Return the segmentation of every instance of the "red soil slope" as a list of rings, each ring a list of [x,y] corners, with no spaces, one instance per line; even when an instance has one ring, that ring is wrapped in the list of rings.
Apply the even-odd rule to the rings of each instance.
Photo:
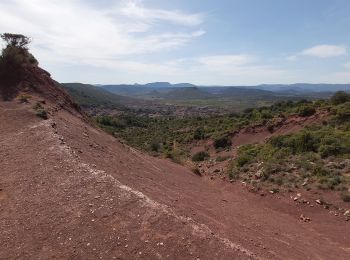
[[[303,117],[296,115],[291,116],[287,118],[281,120],[275,124],[273,131],[270,132],[265,125],[261,125],[245,128],[233,135],[232,139],[232,143],[234,147],[245,144],[258,143],[264,143],[268,139],[274,136],[283,135],[294,133],[299,131],[306,126],[317,123],[320,123],[329,116],[329,112],[322,111],[308,117]]]
[[[0,103],[0,259],[46,259],[50,258],[67,259],[265,259],[350,259],[350,223],[341,218],[331,215],[320,206],[297,204],[286,197],[273,195],[263,197],[250,193],[239,184],[212,181],[196,176],[185,168],[167,161],[150,157],[120,143],[112,137],[88,124],[84,117],[64,95],[52,99],[50,94],[40,94],[31,90],[32,97],[29,104],[13,101]],[[47,102],[44,106],[49,112],[49,120],[44,120],[36,117],[32,107],[35,102],[43,99]],[[302,214],[311,218],[311,222],[301,222],[298,217]],[[56,99],[63,101],[65,105],[57,104]]]

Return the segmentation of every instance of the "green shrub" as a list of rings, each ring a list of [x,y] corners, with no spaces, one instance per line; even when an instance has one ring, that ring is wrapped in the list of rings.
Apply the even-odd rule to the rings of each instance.
[[[348,192],[342,192],[340,195],[342,200],[345,202],[350,202],[350,193]]]
[[[193,135],[193,139],[197,140],[201,140],[205,138],[205,136],[204,129],[202,128],[198,128],[194,131]]]
[[[331,144],[333,145],[321,145],[319,149],[319,152],[322,158],[325,158],[330,156],[334,156],[340,153],[340,148],[335,144]]]
[[[298,109],[298,115],[304,117],[306,117],[314,115],[316,113],[316,109],[314,107],[308,106],[303,106]]]
[[[38,110],[43,109],[43,107],[41,103],[40,102],[36,102],[36,103],[33,107],[34,110]]]
[[[153,140],[152,141],[150,144],[150,147],[151,151],[158,152],[160,150],[161,146],[160,141],[157,139]]]
[[[247,154],[241,154],[243,155],[239,155],[236,160],[237,166],[242,167],[247,164],[251,162],[253,159],[253,157]]]
[[[334,117],[335,121],[339,124],[343,123],[348,122],[350,121],[350,102],[346,102],[346,103],[340,105],[333,109]]]
[[[183,151],[181,150],[170,150],[172,151],[167,151],[165,157],[170,159],[174,162],[178,164],[183,164],[184,156],[185,156]]]
[[[335,93],[331,98],[331,102],[333,105],[337,105],[350,101],[350,94],[347,93],[343,91],[339,91]]]
[[[196,162],[203,161],[211,157],[209,155],[208,153],[204,151],[199,151],[201,152],[198,152],[192,156],[192,161]]]
[[[214,147],[217,149],[222,148],[226,148],[231,146],[232,144],[232,142],[229,137],[225,136],[223,137],[221,137],[214,140]]]
[[[229,174],[229,179],[231,180],[235,180],[239,178],[239,169],[235,168],[237,167],[232,167],[229,169],[229,173],[228,176]]]
[[[329,172],[323,167],[319,165],[318,165],[313,169],[313,173],[314,175],[322,177],[323,176],[329,176]]]
[[[25,94],[23,94],[19,96],[18,100],[22,103],[28,103],[30,96]]]
[[[33,108],[36,112],[36,115],[41,118],[46,119],[44,120],[48,119],[48,115],[45,109],[40,102],[37,102],[33,107]]]
[[[38,109],[36,112],[36,115],[41,118],[46,119],[44,120],[48,119],[48,116],[46,110],[42,109]]]

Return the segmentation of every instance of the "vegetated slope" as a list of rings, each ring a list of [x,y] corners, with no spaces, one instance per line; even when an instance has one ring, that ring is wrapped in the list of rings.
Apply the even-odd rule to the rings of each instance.
[[[75,83],[60,83],[76,101],[78,103],[82,106],[107,106],[116,107],[122,108],[125,103],[133,102],[131,101],[135,99],[114,94],[111,93],[99,87],[87,84]]]
[[[350,202],[350,148],[349,122],[350,106],[350,95],[343,93],[344,97],[349,101],[344,100],[342,103],[334,104],[335,99],[337,94],[332,98],[333,104],[325,107],[324,114],[318,113],[309,120],[295,120],[296,127],[291,127],[292,131],[287,128],[277,130],[281,130],[279,135],[271,135],[269,139],[265,143],[257,142],[242,146],[238,150],[238,156],[230,172],[231,179],[239,178],[243,178],[248,182],[259,187],[268,185],[277,189],[290,189],[302,187],[306,190],[331,190],[339,194],[342,199],[346,202]],[[236,142],[242,141],[242,137],[246,133],[238,133]],[[311,122],[316,124],[307,124],[304,129],[300,129],[303,124]],[[260,131],[256,131],[257,137]],[[299,128],[301,131],[294,131]],[[259,134],[263,134],[262,130]]]
[[[349,197],[350,180],[347,173],[350,167],[348,144],[350,140],[348,135],[347,102],[337,105],[325,100],[314,101],[282,102],[269,107],[248,110],[244,113],[212,117],[193,117],[179,118],[169,117],[151,118],[143,116],[126,115],[120,115],[116,117],[99,117],[95,120],[109,132],[125,140],[132,146],[137,147],[154,155],[170,158],[174,161],[193,167],[193,163],[188,163],[191,159],[198,168],[198,173],[215,178],[228,177],[232,180],[240,180],[250,184],[258,190],[294,191],[300,188],[306,192],[330,191],[329,196],[334,197],[333,202],[341,204],[341,200],[347,201]],[[334,118],[343,117],[343,122],[334,123]],[[304,146],[308,147],[304,152]]]
[[[214,140],[226,136],[230,136],[245,127],[252,125],[256,126],[261,124],[261,128],[268,133],[265,137],[268,137],[270,133],[266,126],[274,124],[276,119],[282,121],[292,115],[297,115],[309,110],[314,111],[318,106],[316,102],[304,101],[294,102],[280,102],[270,107],[250,108],[241,113],[226,113],[221,115],[189,116],[182,118],[171,116],[153,117],[136,115],[127,113],[116,116],[110,116],[96,117],[96,121],[104,128],[115,135],[124,139],[131,145],[146,151],[155,150],[159,156],[163,154],[168,155],[182,149],[184,154],[197,142],[206,143],[208,139]],[[245,135],[250,139],[254,139],[255,135],[259,136],[256,131],[252,131],[251,135]],[[292,128],[296,125],[292,122],[285,127]],[[298,116],[302,119],[307,117]]]

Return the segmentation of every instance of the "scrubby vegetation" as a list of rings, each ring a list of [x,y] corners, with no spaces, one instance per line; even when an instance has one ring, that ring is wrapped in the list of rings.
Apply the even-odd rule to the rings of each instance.
[[[247,109],[241,113],[230,114],[213,117],[188,117],[184,118],[160,116],[156,117],[140,116],[132,114],[123,114],[116,116],[101,116],[94,119],[104,129],[117,137],[124,139],[128,144],[149,152],[154,155],[166,157],[180,163],[190,158],[195,162],[200,162],[210,157],[206,149],[190,156],[189,149],[196,143],[211,139],[217,152],[232,148],[231,137],[232,133],[244,127],[252,125],[264,125],[273,133],[276,122],[291,115],[303,117],[308,117],[321,112],[331,114],[328,119],[316,125],[311,125],[299,132],[292,134],[273,137],[264,144],[256,144],[244,145],[237,148],[237,157],[230,165],[228,171],[230,179],[239,179],[250,183],[258,188],[266,188],[274,191],[287,190],[304,187],[306,189],[327,189],[340,191],[345,202],[348,187],[350,182],[348,174],[350,170],[350,107],[349,94],[340,91],[330,100],[306,101],[308,100],[279,102],[269,107]],[[217,162],[224,161],[229,158],[217,156]]]
[[[221,136],[223,137],[216,138],[214,141],[214,146],[218,151],[218,149],[222,149],[231,147],[232,143],[231,139],[227,136]]]
[[[44,107],[43,107],[41,102],[37,102],[33,107],[33,108],[35,111],[37,116],[45,120],[48,119],[48,115],[47,112]]]
[[[25,94],[23,94],[19,96],[18,99],[21,103],[28,103],[30,98],[30,96]]]
[[[183,118],[171,116],[161,116],[157,117],[143,116],[131,113],[125,113],[115,116],[101,116],[95,117],[96,122],[104,129],[110,133],[127,141],[129,145],[137,147],[143,150],[166,154],[172,151],[176,146],[176,149],[185,149],[186,146],[194,142],[206,139],[212,139],[216,148],[220,150],[231,146],[231,142],[229,135],[243,127],[254,124],[273,124],[275,117],[286,117],[292,114],[299,114],[301,106],[307,106],[314,109],[326,108],[329,104],[325,101],[312,102],[304,100],[296,102],[289,101],[277,103],[270,107],[264,107],[252,109],[248,109],[241,113],[235,113],[217,116],[200,117],[196,116]]]
[[[321,105],[331,112],[331,116],[329,120],[318,125],[312,125],[297,133],[279,136],[271,138],[267,143],[258,145],[244,145],[239,148],[237,157],[230,167],[229,172],[230,179],[241,179],[252,184],[257,187],[262,187],[284,189],[290,189],[303,187],[307,189],[315,188],[337,190],[344,193],[349,187],[350,179],[348,175],[350,168],[350,102],[343,98],[338,97],[349,95],[345,93],[336,93],[335,98],[338,101],[334,102],[334,96],[329,104],[322,102]],[[342,195],[344,200],[347,200],[346,196]]]
[[[215,138],[219,136],[224,136],[233,131],[238,129],[242,123],[242,118],[230,116],[206,117],[208,118],[200,117],[176,118],[177,117],[156,117],[140,116],[132,114],[123,114],[118,116],[100,116],[95,118],[96,122],[103,128],[110,133],[127,141],[129,145],[139,148],[145,151],[152,152],[156,154],[171,158],[175,155],[181,154],[185,157],[188,156],[187,146],[191,145],[194,142],[209,138]]]
[[[197,153],[192,156],[192,161],[197,162],[203,161],[210,158],[210,156],[207,152],[203,151],[201,151]]]

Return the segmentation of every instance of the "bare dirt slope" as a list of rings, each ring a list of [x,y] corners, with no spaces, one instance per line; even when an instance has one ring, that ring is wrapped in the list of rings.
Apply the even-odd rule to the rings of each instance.
[[[84,117],[49,100],[43,105],[49,112],[49,120],[43,120],[35,116],[32,107],[37,98],[33,96],[28,105],[14,101],[0,103],[0,259],[161,259],[350,259],[350,223],[333,216],[318,206],[297,205],[286,197],[273,195],[263,197],[250,193],[239,184],[231,184],[198,177],[185,168],[167,161],[150,157],[120,143],[112,137],[88,124]],[[307,223],[299,221],[300,214],[310,217],[312,221]]]

